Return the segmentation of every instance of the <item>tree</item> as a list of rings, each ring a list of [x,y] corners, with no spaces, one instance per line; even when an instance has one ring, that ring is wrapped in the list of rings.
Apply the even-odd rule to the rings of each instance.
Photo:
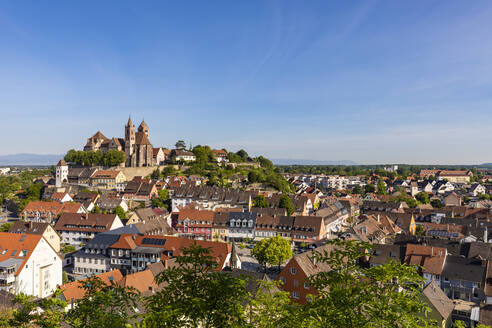
[[[106,167],[118,166],[120,164],[124,163],[126,158],[125,153],[121,151],[115,150],[108,150],[104,155],[103,162]]]
[[[50,328],[61,327],[64,317],[64,309],[68,303],[58,298],[61,292],[58,289],[52,297],[43,299],[39,301],[35,301],[34,297],[23,294],[19,294],[15,296],[14,302],[16,306],[12,313],[12,316],[9,321],[10,326],[15,327],[35,327]]]
[[[260,242],[256,243],[254,247],[251,251],[251,255],[257,260],[259,264],[263,266],[266,271],[266,264],[273,265],[278,265],[278,267],[288,259],[292,257],[292,249],[289,241],[279,236],[263,239]]]
[[[125,220],[127,217],[125,210],[120,206],[119,206],[115,209],[114,213],[118,215],[118,216],[121,220]]]
[[[364,192],[363,188],[359,185],[354,185],[356,186],[352,189],[352,193],[355,194],[362,195]]]
[[[294,211],[294,207],[292,201],[290,197],[284,194],[283,194],[280,196],[278,208],[285,208],[287,212],[287,216],[288,214],[290,216]]]
[[[371,249],[371,244],[354,241],[343,241],[335,240],[330,242],[331,248],[318,252],[314,252],[312,258],[318,262],[330,267],[330,271],[319,272],[311,276],[307,282],[319,293],[309,296],[311,300],[297,312],[301,327],[311,327],[315,328],[328,327],[402,327],[409,328],[426,327],[439,327],[421,314],[427,314],[430,310],[421,298],[420,287],[424,281],[419,275],[416,268],[394,261],[378,266],[365,268],[358,265],[357,261],[367,255],[366,250]]]
[[[0,232],[8,232],[12,226],[14,224],[7,222],[3,224],[0,227]]]
[[[73,308],[69,310],[66,316],[66,323],[75,328],[117,327],[124,327],[128,324],[136,323],[137,315],[134,311],[140,299],[139,292],[132,288],[123,287],[112,281],[109,285],[96,276],[93,276],[81,281],[82,287],[85,293],[83,298],[75,303]]]
[[[416,230],[415,234],[418,236],[423,236],[424,234],[424,229],[423,225],[419,224],[416,225]]]
[[[365,193],[374,193],[376,190],[375,186],[372,184],[366,184],[364,189],[365,191]]]
[[[236,155],[237,155],[241,158],[243,162],[246,162],[249,156],[247,152],[243,149],[242,149],[237,152],[236,151]]]
[[[438,199],[433,199],[430,201],[430,205],[431,204],[433,208],[440,208],[444,207],[444,206],[440,200]]]
[[[419,192],[415,197],[417,201],[418,201],[423,204],[429,204],[430,202],[428,194],[424,192]]]
[[[379,180],[377,186],[377,194],[384,195],[387,193],[386,190],[386,185],[383,180]]]
[[[248,327],[263,328],[268,328],[289,327],[289,317],[296,305],[291,304],[290,296],[288,292],[279,291],[280,285],[276,282],[259,280],[261,281],[257,281],[257,285],[245,308],[245,315],[247,319]]]
[[[177,267],[171,267],[159,274],[155,280],[163,288],[148,298],[146,305],[147,312],[143,323],[150,327],[243,327],[245,323],[242,303],[246,301],[248,295],[245,289],[245,280],[216,271],[217,262],[210,254],[210,250],[194,244],[188,248],[183,249],[182,255],[177,257]]]
[[[269,204],[264,195],[257,195],[253,200],[253,205],[254,207],[265,208],[269,207]]]
[[[183,140],[178,140],[175,145],[175,148],[179,150],[184,150],[186,148],[186,144],[185,143]]]

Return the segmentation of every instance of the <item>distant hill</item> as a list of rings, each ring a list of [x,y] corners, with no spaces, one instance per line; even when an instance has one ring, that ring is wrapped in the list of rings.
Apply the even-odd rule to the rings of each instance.
[[[271,159],[274,164],[277,165],[359,165],[353,161],[347,160],[330,161],[326,160],[316,160],[296,159]]]
[[[46,154],[48,155],[35,154],[21,153],[23,154],[0,155],[0,166],[8,166],[23,165],[30,166],[28,165],[37,166],[41,166],[56,165],[57,163],[64,155]]]

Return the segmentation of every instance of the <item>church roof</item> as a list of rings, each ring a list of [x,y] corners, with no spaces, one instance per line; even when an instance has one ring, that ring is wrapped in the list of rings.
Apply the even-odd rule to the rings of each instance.
[[[58,162],[57,166],[67,166],[67,164],[65,160],[63,159],[62,159]]]
[[[145,121],[143,119],[138,129],[139,131],[143,131],[145,129],[149,130],[149,128]]]
[[[127,124],[127,126],[133,126],[133,123],[130,116],[129,116]]]
[[[136,133],[136,141],[135,143],[139,145],[151,145],[151,144],[147,136],[144,132],[140,132],[140,131]]]
[[[92,138],[98,139],[109,140],[106,136],[105,136],[99,131],[97,131],[93,136]]]

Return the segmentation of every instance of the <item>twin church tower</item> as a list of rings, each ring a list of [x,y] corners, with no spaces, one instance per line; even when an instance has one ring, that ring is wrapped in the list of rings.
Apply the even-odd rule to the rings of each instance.
[[[149,140],[149,128],[144,119],[139,126],[137,131],[135,131],[135,127],[130,116],[127,123],[125,126],[125,138],[114,138],[109,139],[100,132],[98,132],[88,139],[83,151],[95,151],[100,150],[104,153],[110,150],[115,150],[124,151],[126,156],[125,167],[137,167],[152,166],[153,152],[153,147]]]

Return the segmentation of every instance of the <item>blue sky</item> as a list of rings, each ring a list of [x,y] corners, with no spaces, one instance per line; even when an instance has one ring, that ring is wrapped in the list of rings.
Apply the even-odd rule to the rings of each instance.
[[[130,112],[136,123],[144,118],[149,125],[154,146],[172,146],[177,139],[235,150],[244,148],[252,154],[263,154],[269,157],[326,160],[352,160],[358,163],[469,163],[492,162],[492,38],[492,1],[253,1],[0,1],[0,155],[23,152],[44,153],[63,153],[70,148],[81,148],[89,136],[100,129],[107,137],[123,135],[123,126]]]

